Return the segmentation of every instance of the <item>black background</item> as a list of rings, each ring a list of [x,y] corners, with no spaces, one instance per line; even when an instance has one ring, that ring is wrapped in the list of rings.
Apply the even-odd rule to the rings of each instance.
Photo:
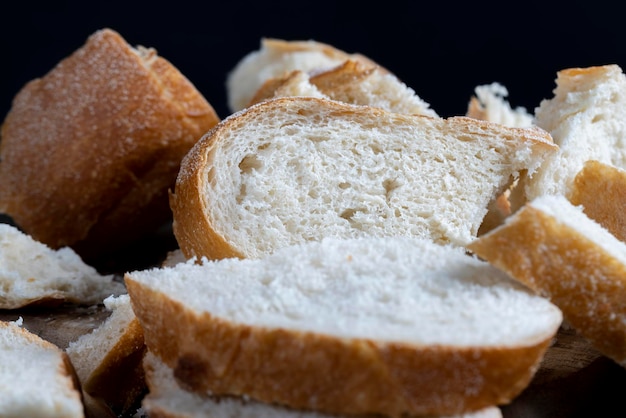
[[[91,33],[106,26],[115,29],[131,44],[153,47],[187,76],[211,103],[222,118],[229,114],[226,104],[225,80],[227,74],[245,54],[258,48],[261,37],[273,37],[291,40],[314,39],[347,51],[363,53],[392,71],[443,117],[463,114],[475,86],[498,81],[508,88],[512,106],[523,106],[532,112],[542,99],[551,97],[557,70],[566,68],[615,63],[626,68],[626,27],[619,2],[611,3],[572,1],[563,4],[536,1],[516,2],[423,2],[417,1],[333,2],[322,0],[312,2],[292,1],[269,2],[213,1],[191,2],[174,0],[169,2],[100,2],[78,1],[8,3],[1,16],[0,33],[2,64],[0,99],[0,114],[7,115],[13,97],[27,81],[45,74],[60,60],[81,46]]]

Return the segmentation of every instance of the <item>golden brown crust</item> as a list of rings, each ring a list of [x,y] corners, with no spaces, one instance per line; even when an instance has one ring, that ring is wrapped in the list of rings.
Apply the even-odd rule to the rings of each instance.
[[[626,365],[626,330],[622,321],[626,314],[626,309],[623,302],[626,298],[626,267],[587,237],[533,207],[526,206],[521,209],[504,225],[479,238],[468,245],[468,249],[509,274],[538,293],[547,297],[563,311],[564,318],[603,353],[621,363]]]
[[[209,390],[215,394],[248,395],[253,399],[287,405],[297,409],[311,409],[336,414],[383,413],[394,417],[406,413],[419,415],[432,414],[443,415],[475,410],[509,402],[527,386],[551,340],[540,341],[527,346],[473,347],[422,346],[360,339],[343,339],[325,335],[284,329],[267,329],[231,323],[206,314],[198,314],[162,294],[134,281],[128,274],[126,280],[133,307],[143,327],[148,349],[173,369],[178,382],[184,389],[200,393]],[[162,330],[175,330],[175,334],[166,333]]]
[[[17,94],[2,127],[2,141],[0,145],[0,211],[9,214],[21,228],[38,240],[54,248],[70,245],[82,255],[97,253],[101,249],[119,245],[161,225],[170,218],[167,190],[173,186],[181,158],[198,138],[219,121],[212,107],[187,79],[171,64],[151,50],[131,48],[120,35],[108,28],[92,34],[84,45],[59,63],[45,76],[31,81]]]
[[[143,331],[139,322],[135,317],[129,324],[115,346],[110,350],[102,361],[83,384],[83,390],[94,398],[101,399],[118,415],[132,412],[132,408],[136,406],[146,390],[146,386],[142,361],[146,351],[143,336]]]
[[[626,171],[598,161],[589,160],[575,177],[569,199],[575,205],[582,205],[584,213],[602,225],[620,240],[626,241],[626,218],[623,211],[626,206]]]

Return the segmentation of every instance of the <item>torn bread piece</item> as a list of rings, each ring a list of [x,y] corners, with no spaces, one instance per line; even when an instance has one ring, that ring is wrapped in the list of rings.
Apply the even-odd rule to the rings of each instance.
[[[142,362],[145,351],[145,346],[141,327],[133,312],[128,294],[108,297],[103,301],[105,308],[112,313],[99,327],[69,343],[66,351],[75,368],[84,392],[93,397],[102,401],[113,411],[118,415],[126,415],[138,406],[146,390]]]
[[[222,259],[126,273],[125,280],[134,310],[142,326],[148,349],[173,369],[180,386],[192,392],[251,397],[259,401],[333,414],[450,415],[465,413],[510,402],[528,385],[562,321],[561,310],[488,264],[466,254],[464,249],[405,237],[367,238],[355,239],[327,239],[284,248],[261,259]]]
[[[409,87],[392,74],[378,66],[367,64],[352,60],[348,60],[341,64],[329,70],[315,72],[310,75],[299,70],[294,71],[282,78],[269,80],[259,89],[249,105],[257,103],[268,98],[294,96],[306,96],[323,97],[347,103],[377,107],[393,112],[408,114],[420,114],[435,117],[439,115]]]
[[[243,57],[228,74],[226,84],[228,106],[232,112],[237,112],[245,108],[250,102],[259,89],[267,80],[284,77],[292,71],[299,70],[304,72],[317,71],[323,71],[335,67],[349,59],[365,63],[374,66],[378,66],[373,60],[359,53],[349,53],[328,44],[314,40],[287,40],[272,38],[261,38],[259,49],[250,52]]]
[[[0,321],[0,415],[8,417],[52,418],[85,418],[85,411],[79,383],[72,365],[65,352],[55,345],[21,327],[19,321],[13,322]]]
[[[513,108],[507,99],[509,93],[506,87],[499,83],[495,82],[490,84],[475,86],[475,95],[471,97],[466,116],[514,127],[531,127],[534,123],[534,116],[521,106]]]
[[[508,218],[505,224],[480,237],[468,245],[468,249],[541,295],[549,299],[562,310],[565,320],[594,345],[596,349],[626,368],[626,263],[626,245],[598,223],[587,216],[580,206],[575,206],[562,195],[546,195],[534,199]]]
[[[436,242],[463,245],[475,238],[490,201],[498,196],[523,169],[531,172],[556,148],[548,134],[537,128],[514,128],[464,117],[444,119],[417,115],[404,115],[368,106],[360,106],[311,97],[289,97],[267,100],[229,117],[201,139],[184,158],[170,202],[174,218],[173,229],[178,243],[186,258],[259,257],[285,246],[330,236],[345,237],[400,235],[429,238]]]
[[[14,226],[7,224],[0,224],[0,309],[14,309],[30,306],[52,306],[68,303],[83,305],[92,305],[101,303],[107,296],[125,294],[126,290],[122,282],[115,280],[114,275],[102,275],[94,268],[86,263],[71,248],[67,247],[55,250],[37,241]]]

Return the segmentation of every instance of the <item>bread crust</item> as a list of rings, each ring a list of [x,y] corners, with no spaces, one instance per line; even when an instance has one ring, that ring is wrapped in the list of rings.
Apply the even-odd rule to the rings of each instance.
[[[126,281],[134,311],[142,324],[147,348],[173,369],[178,382],[184,389],[199,393],[246,395],[260,401],[281,404],[295,408],[337,414],[357,414],[380,413],[398,417],[404,414],[423,415],[427,414],[444,415],[478,410],[492,405],[508,403],[525,388],[537,369],[540,361],[551,341],[552,335],[524,346],[468,347],[426,346],[376,342],[364,339],[343,339],[314,333],[283,329],[267,329],[228,322],[207,314],[199,314],[132,279],[132,275],[126,274]]]
[[[468,249],[507,273],[536,292],[548,298],[563,311],[564,318],[600,351],[626,367],[626,329],[623,324],[626,313],[626,308],[623,302],[626,298],[626,266],[587,237],[532,206],[525,206],[509,219],[506,224],[477,239],[468,245]]]
[[[582,205],[585,214],[602,225],[620,240],[626,242],[626,217],[624,217],[624,207],[626,207],[626,171],[612,165],[595,160],[586,161],[581,171],[575,176],[569,200],[575,205]]]
[[[532,152],[539,154],[555,151],[556,147],[548,133],[538,128],[512,128],[466,117],[454,117],[446,120],[427,116],[394,114],[368,106],[355,106],[335,101],[310,97],[284,97],[265,101],[252,106],[225,119],[200,139],[184,158],[176,183],[174,192],[170,193],[170,204],[173,214],[173,230],[181,250],[187,259],[206,257],[210,259],[233,257],[242,258],[246,256],[241,249],[234,247],[226,236],[220,235],[218,222],[211,217],[210,202],[203,196],[203,192],[214,179],[215,174],[212,170],[217,149],[222,146],[222,136],[255,118],[262,117],[267,108],[282,108],[286,112],[292,107],[315,115],[321,109],[338,117],[352,116],[357,118],[365,115],[374,119],[379,115],[383,118],[393,118],[393,123],[411,125],[419,129],[420,123],[453,124],[466,134],[479,136],[488,135],[493,128],[506,133],[512,141],[526,141],[531,144]]]
[[[30,81],[18,92],[3,124],[0,146],[0,211],[6,213],[25,231],[38,240],[54,248],[71,245],[82,257],[90,257],[106,249],[118,248],[148,231],[155,229],[170,219],[167,190],[173,186],[181,159],[201,135],[220,121],[211,105],[174,66],[151,49],[130,47],[118,33],[107,28],[93,33],[84,45],[59,63],[43,77]]]

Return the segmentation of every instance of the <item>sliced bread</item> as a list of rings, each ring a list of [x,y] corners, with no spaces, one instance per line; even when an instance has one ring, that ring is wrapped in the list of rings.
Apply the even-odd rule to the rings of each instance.
[[[584,68],[570,68],[558,72],[553,98],[543,100],[535,110],[535,121],[536,125],[549,132],[559,147],[558,152],[546,158],[535,174],[525,177],[519,189],[526,197],[521,202],[528,201],[545,194],[561,194],[566,196],[570,194],[574,179],[587,160],[595,160],[626,169],[626,76],[617,64]]]
[[[586,216],[581,207],[575,206],[562,195],[544,195],[528,203],[508,218],[505,224],[480,237],[468,245],[468,249],[507,273],[542,296],[546,297],[562,309],[565,320],[592,343],[598,350],[622,366],[626,366],[626,268],[626,245],[598,223]]]
[[[142,404],[144,410],[150,418],[343,418],[337,415],[331,415],[310,411],[297,410],[255,401],[245,397],[216,397],[208,394],[202,395],[187,391],[177,383],[173,370],[152,353],[148,352],[145,357],[144,364],[147,382],[150,389]],[[499,407],[493,406],[475,412],[442,417],[438,418],[502,418],[502,413]],[[352,418],[374,418],[371,416],[352,416]],[[436,418],[433,416],[422,416],[419,418]]]
[[[295,70],[306,72],[313,71],[323,71],[341,64],[348,59],[354,60],[373,65],[377,65],[372,60],[359,53],[349,53],[328,44],[314,40],[285,40],[273,38],[261,38],[259,49],[250,52],[243,57],[227,75],[226,85],[228,106],[232,112],[240,111],[248,105],[255,94],[267,80],[282,77]]]
[[[20,228],[39,241],[53,248],[69,246],[89,261],[114,251],[167,223],[171,218],[168,202],[168,189],[173,187],[181,159],[199,137],[219,121],[214,109],[188,79],[175,67],[151,48],[131,47],[119,33],[106,28],[94,32],[83,45],[41,77],[28,82],[16,95],[1,127],[0,158],[0,212],[9,216]]]
[[[92,305],[100,303],[108,296],[126,293],[124,284],[111,275],[100,275],[95,268],[85,263],[70,247],[54,250],[11,225],[7,224],[0,224],[0,309],[15,309],[33,305],[50,306],[68,303],[83,305]]]
[[[403,115],[368,106],[357,106],[331,100],[308,97],[291,97],[267,100],[230,116],[196,143],[183,161],[170,202],[174,218],[173,231],[186,258],[258,257],[284,246],[330,236],[345,237],[396,235],[427,237],[437,242],[463,245],[474,239],[489,205],[523,169],[531,172],[556,148],[548,134],[537,128],[514,128],[464,117],[446,119],[415,115]]]
[[[132,310],[128,294],[124,294],[117,297],[110,296],[104,300],[104,307],[112,313],[99,327],[69,343],[66,352],[75,368],[84,392],[97,399],[101,400],[113,411],[118,415],[126,415],[137,407],[146,389],[145,384],[142,362],[145,351],[142,329]]]
[[[378,66],[371,65],[352,60],[348,60],[341,64],[328,70],[315,72],[309,75],[297,70],[278,80],[274,79],[269,80],[261,87],[252,100],[250,105],[272,97],[303,96],[320,96],[347,103],[379,107],[393,112],[409,114],[421,114],[436,117],[437,113],[408,86],[392,74]]]
[[[0,321],[0,415],[4,417],[57,418],[83,418],[85,414],[79,383],[69,358],[60,348],[21,327],[18,322],[8,322]]]
[[[237,259],[181,263],[173,267],[127,272],[125,280],[134,310],[143,328],[147,349],[172,368],[179,384],[188,392],[246,396],[259,401],[332,414],[449,415],[475,411],[510,401],[528,385],[562,321],[561,312],[550,301],[533,293],[487,263],[466,255],[464,249],[405,237],[370,237],[350,240],[328,239],[283,248],[261,259]]]

